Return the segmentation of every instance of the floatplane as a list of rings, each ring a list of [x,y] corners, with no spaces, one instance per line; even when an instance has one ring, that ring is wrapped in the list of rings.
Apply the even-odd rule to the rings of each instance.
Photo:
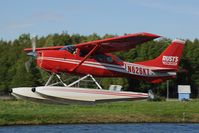
[[[149,33],[143,32],[141,33],[131,34],[110,38],[82,43],[74,45],[45,47],[41,48],[36,48],[35,38],[32,42],[32,48],[28,48],[24,49],[28,56],[31,56],[35,58],[38,67],[50,73],[51,74],[48,80],[44,86],[34,87],[26,87],[14,88],[11,90],[11,94],[17,97],[30,100],[42,102],[55,103],[93,103],[113,101],[144,99],[148,97],[148,93],[132,92],[123,91],[105,90],[103,89],[94,77],[124,77],[140,79],[152,83],[159,83],[169,79],[175,78],[185,42],[181,40],[173,40],[169,46],[156,58],[148,61],[136,62],[132,63],[123,61],[116,56],[110,53],[121,51],[125,51],[136,47],[136,45],[161,37],[157,35]],[[98,88],[99,89],[93,89],[74,87],[74,85],[89,77],[92,79]],[[66,73],[83,76],[81,78],[69,84],[64,83],[64,82],[60,76],[60,73]],[[62,85],[63,86],[57,86],[57,83],[51,83],[53,78],[57,78]]]

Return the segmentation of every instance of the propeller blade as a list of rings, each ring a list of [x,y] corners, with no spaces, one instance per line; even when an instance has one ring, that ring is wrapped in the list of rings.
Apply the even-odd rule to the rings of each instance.
[[[30,72],[31,62],[32,62],[32,58],[29,59],[29,60],[25,62],[25,67],[27,72]]]
[[[35,35],[32,39],[32,52],[35,52],[36,48],[36,39]]]
[[[31,64],[27,62],[29,61],[25,62],[25,67],[27,72],[30,72],[29,67],[30,69],[30,65],[28,64]]]

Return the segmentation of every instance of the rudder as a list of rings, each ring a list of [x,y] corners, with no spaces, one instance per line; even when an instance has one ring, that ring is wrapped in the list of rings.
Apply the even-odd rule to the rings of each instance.
[[[156,58],[152,60],[142,62],[138,62],[138,64],[146,65],[148,66],[159,67],[173,69],[177,70],[178,68],[179,62],[180,64],[180,59],[182,54],[182,50],[184,46],[185,42],[185,41],[180,40],[176,39],[174,40],[173,40],[171,44]]]

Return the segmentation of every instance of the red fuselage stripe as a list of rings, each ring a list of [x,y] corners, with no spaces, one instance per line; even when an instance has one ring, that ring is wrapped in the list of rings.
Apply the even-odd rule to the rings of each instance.
[[[100,91],[92,90],[82,90],[68,89],[61,89],[57,88],[55,89],[51,88],[47,88],[44,90],[52,91],[56,91],[71,92],[83,93],[92,94],[102,94],[107,95],[122,96],[126,96],[134,98],[137,97],[148,97],[148,94],[131,94],[127,93],[129,94],[122,92],[114,92],[102,91],[98,90]]]

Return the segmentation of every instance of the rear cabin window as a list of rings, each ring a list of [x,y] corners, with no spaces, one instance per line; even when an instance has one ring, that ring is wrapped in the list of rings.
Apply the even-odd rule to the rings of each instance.
[[[116,61],[118,62],[122,62],[123,60],[116,56],[115,57]]]
[[[98,54],[94,56],[94,59],[98,60],[96,61],[105,62],[112,63],[113,61],[112,57],[110,56],[105,55],[101,54]]]

